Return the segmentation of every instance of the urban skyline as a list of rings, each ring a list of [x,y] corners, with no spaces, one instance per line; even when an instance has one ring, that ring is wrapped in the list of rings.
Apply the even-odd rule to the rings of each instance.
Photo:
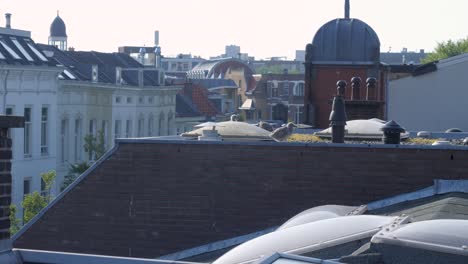
[[[226,1],[204,0],[197,1],[179,0],[167,0],[155,1],[135,0],[131,2],[114,1],[112,6],[107,2],[84,0],[75,2],[52,0],[41,1],[9,0],[1,6],[4,13],[12,13],[12,27],[32,31],[32,36],[38,43],[47,43],[50,25],[58,10],[66,24],[70,47],[74,47],[78,50],[117,51],[118,46],[131,45],[145,45],[150,46],[154,45],[153,31],[160,30],[160,43],[166,56],[187,53],[204,57],[215,56],[223,53],[225,45],[233,44],[241,46],[243,52],[262,58],[277,56],[286,56],[293,59],[295,50],[303,50],[306,44],[311,42],[314,35],[321,25],[344,14],[344,0],[317,1],[299,0],[290,1],[287,5],[282,1],[256,1],[238,0],[235,5]],[[351,0],[351,17],[360,19],[369,24],[379,35],[382,52],[391,51],[400,51],[404,46],[410,51],[422,50],[431,51],[437,43],[451,39],[460,39],[468,36],[468,30],[462,26],[468,23],[468,19],[463,12],[468,9],[468,2],[461,0],[450,1],[450,6],[445,2],[433,0],[393,1]],[[4,18],[0,23],[4,24]]]

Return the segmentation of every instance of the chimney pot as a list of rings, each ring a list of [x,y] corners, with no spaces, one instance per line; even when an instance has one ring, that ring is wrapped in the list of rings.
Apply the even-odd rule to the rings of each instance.
[[[11,13],[7,13],[5,14],[6,22],[6,28],[11,28]]]

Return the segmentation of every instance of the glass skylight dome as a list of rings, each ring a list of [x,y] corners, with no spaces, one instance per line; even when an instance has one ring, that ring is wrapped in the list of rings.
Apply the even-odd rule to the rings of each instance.
[[[384,226],[388,225],[395,221],[397,217],[365,215],[359,215],[357,216],[346,216],[326,219],[279,230],[273,232],[256,238],[246,242],[231,250],[216,260],[213,264],[223,264],[252,263],[258,260],[263,256],[267,256],[277,252],[301,255],[322,249],[372,237],[376,233]]]

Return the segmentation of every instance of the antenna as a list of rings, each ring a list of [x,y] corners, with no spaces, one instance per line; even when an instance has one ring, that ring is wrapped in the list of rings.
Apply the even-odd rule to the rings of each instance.
[[[350,17],[350,2],[349,0],[345,0],[345,19],[349,19]]]

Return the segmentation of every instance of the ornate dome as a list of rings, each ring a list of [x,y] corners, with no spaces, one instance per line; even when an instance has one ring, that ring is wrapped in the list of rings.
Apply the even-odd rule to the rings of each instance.
[[[50,27],[50,37],[67,37],[66,31],[66,27],[64,21],[60,18],[58,14],[57,15],[57,16],[52,23]]]
[[[315,35],[312,44],[312,49],[306,61],[332,61],[361,62],[380,62],[380,42],[378,36],[372,28],[364,22],[358,19],[343,18],[345,19],[336,19],[327,23],[320,28]]]

